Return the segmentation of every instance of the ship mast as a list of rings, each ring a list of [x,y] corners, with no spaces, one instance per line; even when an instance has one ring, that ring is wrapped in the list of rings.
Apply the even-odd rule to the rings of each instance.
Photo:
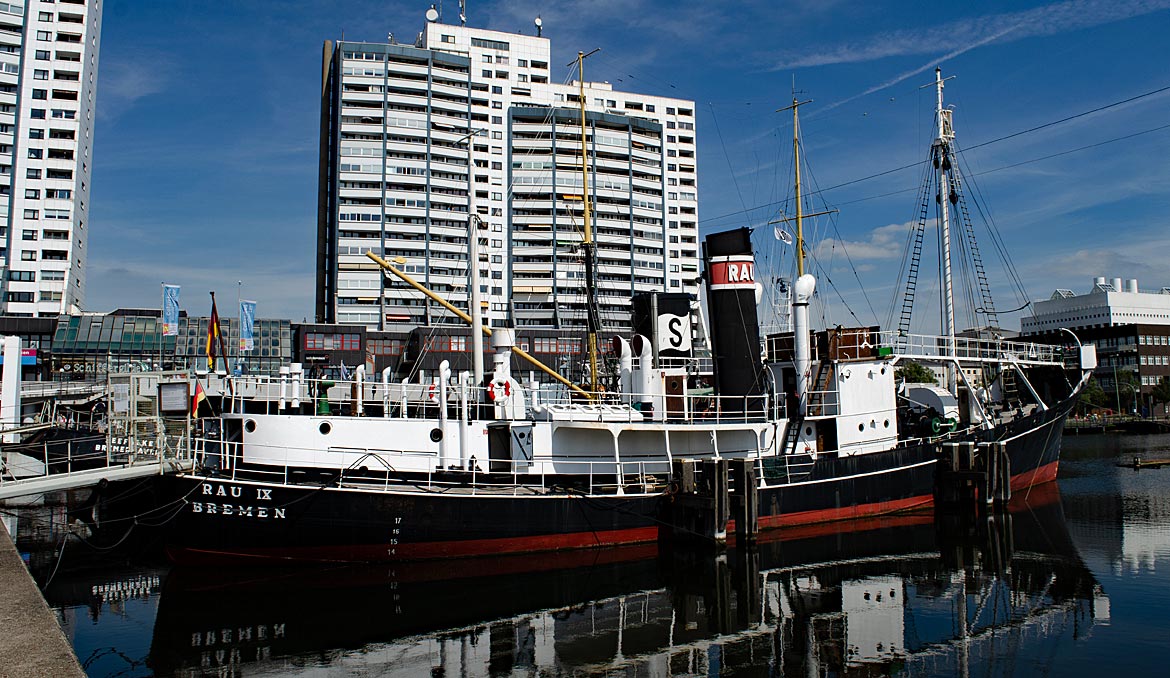
[[[589,368],[588,392],[595,394],[598,390],[597,335],[599,330],[596,304],[595,255],[595,244],[592,237],[588,174],[587,133],[583,67],[584,59],[599,51],[599,47],[586,54],[579,51],[576,60],[579,78],[579,105],[581,128],[582,190],[584,230],[582,248],[584,259],[586,290],[587,333]]]
[[[937,135],[933,143],[934,165],[938,172],[938,188],[937,197],[939,208],[943,271],[943,331],[947,356],[953,358],[955,354],[954,302],[952,272],[951,233],[949,218],[949,207],[952,193],[950,175],[952,166],[951,157],[951,143],[954,139],[954,135],[951,111],[944,108],[943,99],[944,80],[941,75],[941,68],[936,68],[936,78],[935,83],[937,98],[936,115]],[[947,362],[947,390],[953,394],[957,394],[957,377],[953,362]]]
[[[797,279],[804,274],[804,254],[803,221],[804,216],[813,217],[838,212],[834,209],[818,212],[807,215],[803,214],[801,187],[799,126],[798,107],[811,103],[813,100],[800,101],[794,96],[791,105],[777,110],[779,112],[792,111],[793,119],[793,152],[795,176],[794,190],[795,194],[795,217],[778,219],[769,222],[769,224],[786,223],[790,221],[795,221],[796,227],[795,242],[797,270]]]

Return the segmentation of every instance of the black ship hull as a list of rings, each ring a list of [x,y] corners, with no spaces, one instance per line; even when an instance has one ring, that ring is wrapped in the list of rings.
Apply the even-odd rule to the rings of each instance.
[[[535,493],[521,487],[506,493],[477,491],[458,487],[442,492],[422,486],[399,489],[338,487],[328,481],[290,485],[252,479],[184,474],[157,478],[158,502],[182,506],[168,523],[163,537],[169,554],[175,561],[268,560],[319,562],[402,561],[554,551],[645,543],[657,540],[663,503],[673,500],[669,494],[586,495],[570,492]],[[762,529],[787,528],[920,510],[933,506],[938,466],[938,444],[916,443],[885,452],[847,456],[821,454],[806,477],[759,489],[759,524]],[[1006,442],[1013,493],[1056,479],[1062,426],[1074,399],[1070,397],[1053,408],[984,432],[979,441],[996,440]]]

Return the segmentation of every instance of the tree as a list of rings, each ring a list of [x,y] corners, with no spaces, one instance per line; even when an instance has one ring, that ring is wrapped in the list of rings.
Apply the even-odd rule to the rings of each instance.
[[[1108,396],[1094,377],[1091,377],[1082,392],[1078,402],[1078,409],[1082,414],[1087,414],[1090,410],[1107,406]]]
[[[917,362],[911,361],[901,361],[896,371],[896,377],[903,380],[908,383],[920,383],[937,385],[938,381],[933,372]]]
[[[1135,372],[1127,370],[1117,372],[1116,397],[1120,399],[1121,403],[1121,413],[1137,412],[1138,408],[1138,402],[1141,391],[1141,384],[1139,379]]]
[[[1164,406],[1170,402],[1170,377],[1163,377],[1158,384],[1154,386],[1151,393],[1153,400],[1156,404],[1161,404]]]

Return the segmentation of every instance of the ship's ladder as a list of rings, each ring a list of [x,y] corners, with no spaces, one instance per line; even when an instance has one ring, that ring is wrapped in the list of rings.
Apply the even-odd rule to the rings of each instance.
[[[812,382],[812,387],[808,393],[808,401],[805,413],[811,413],[815,416],[825,415],[826,395],[830,390],[834,373],[834,363],[830,360],[823,360],[819,362],[816,375]]]

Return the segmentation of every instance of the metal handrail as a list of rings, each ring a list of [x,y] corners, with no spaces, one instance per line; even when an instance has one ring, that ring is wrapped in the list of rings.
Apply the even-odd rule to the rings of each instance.
[[[599,414],[627,423],[647,421],[637,403],[650,402],[664,406],[680,400],[682,407],[668,409],[664,423],[711,423],[718,424],[774,421],[787,417],[785,401],[768,394],[753,396],[730,396],[707,394],[672,395],[633,393],[605,393],[597,400],[584,402],[562,390],[526,390],[528,405],[558,409],[558,421],[577,422],[597,422]],[[384,409],[383,418],[419,419],[419,416],[403,416],[402,406],[418,411],[425,417],[430,410],[437,414],[439,408],[438,385],[433,382],[391,382],[387,385],[375,380],[362,381],[362,400],[365,405],[381,405]],[[352,392],[359,382],[322,379],[304,379],[299,381],[301,390],[296,396],[304,405],[313,402],[309,394],[318,392],[325,383],[342,397],[329,400],[332,405],[353,403]],[[272,403],[279,399],[280,380],[266,375],[235,377],[235,399],[242,400],[244,391],[266,392],[260,400]],[[447,384],[448,407],[461,407],[465,396],[468,403],[491,405],[494,388],[455,384]],[[763,401],[763,407],[754,406],[757,401]],[[234,412],[240,408],[234,406],[227,409]],[[287,401],[291,402],[293,395],[290,391]]]
[[[671,471],[669,459],[620,461],[603,457],[573,460],[480,460],[460,478],[454,478],[448,473],[437,473],[434,462],[424,468],[406,473],[391,483],[395,465],[376,452],[366,452],[358,459],[380,461],[381,471],[368,461],[359,467],[356,462],[342,469],[321,469],[335,474],[324,486],[389,490],[446,491],[458,488],[473,493],[552,493],[556,492],[575,493],[572,489],[551,481],[570,478],[586,480],[587,494],[655,494],[664,490]],[[291,470],[304,468],[290,465],[287,460],[289,451],[315,449],[270,446],[285,451],[285,463],[253,464],[241,470],[244,442],[194,438],[192,446],[196,472],[215,470],[217,477],[232,481],[241,480],[243,471],[251,479],[259,478],[283,485],[306,485],[290,481]],[[432,462],[437,461],[437,453],[393,452],[396,458],[421,458]],[[380,485],[376,476],[370,473],[384,473]],[[498,465],[507,465],[507,470],[491,470]],[[569,469],[553,472],[553,466]],[[362,449],[350,448],[356,453],[362,453]],[[642,488],[631,493],[627,488]],[[480,464],[489,464],[486,472]],[[511,477],[510,483],[501,479]]]
[[[917,357],[945,359],[955,358],[960,359],[994,361],[1015,361],[1025,363],[1059,363],[1063,354],[1061,347],[1055,345],[987,338],[953,337],[953,352],[949,347],[950,338],[938,335],[903,334],[892,331],[882,331],[877,334],[877,345],[893,347],[898,352]]]

